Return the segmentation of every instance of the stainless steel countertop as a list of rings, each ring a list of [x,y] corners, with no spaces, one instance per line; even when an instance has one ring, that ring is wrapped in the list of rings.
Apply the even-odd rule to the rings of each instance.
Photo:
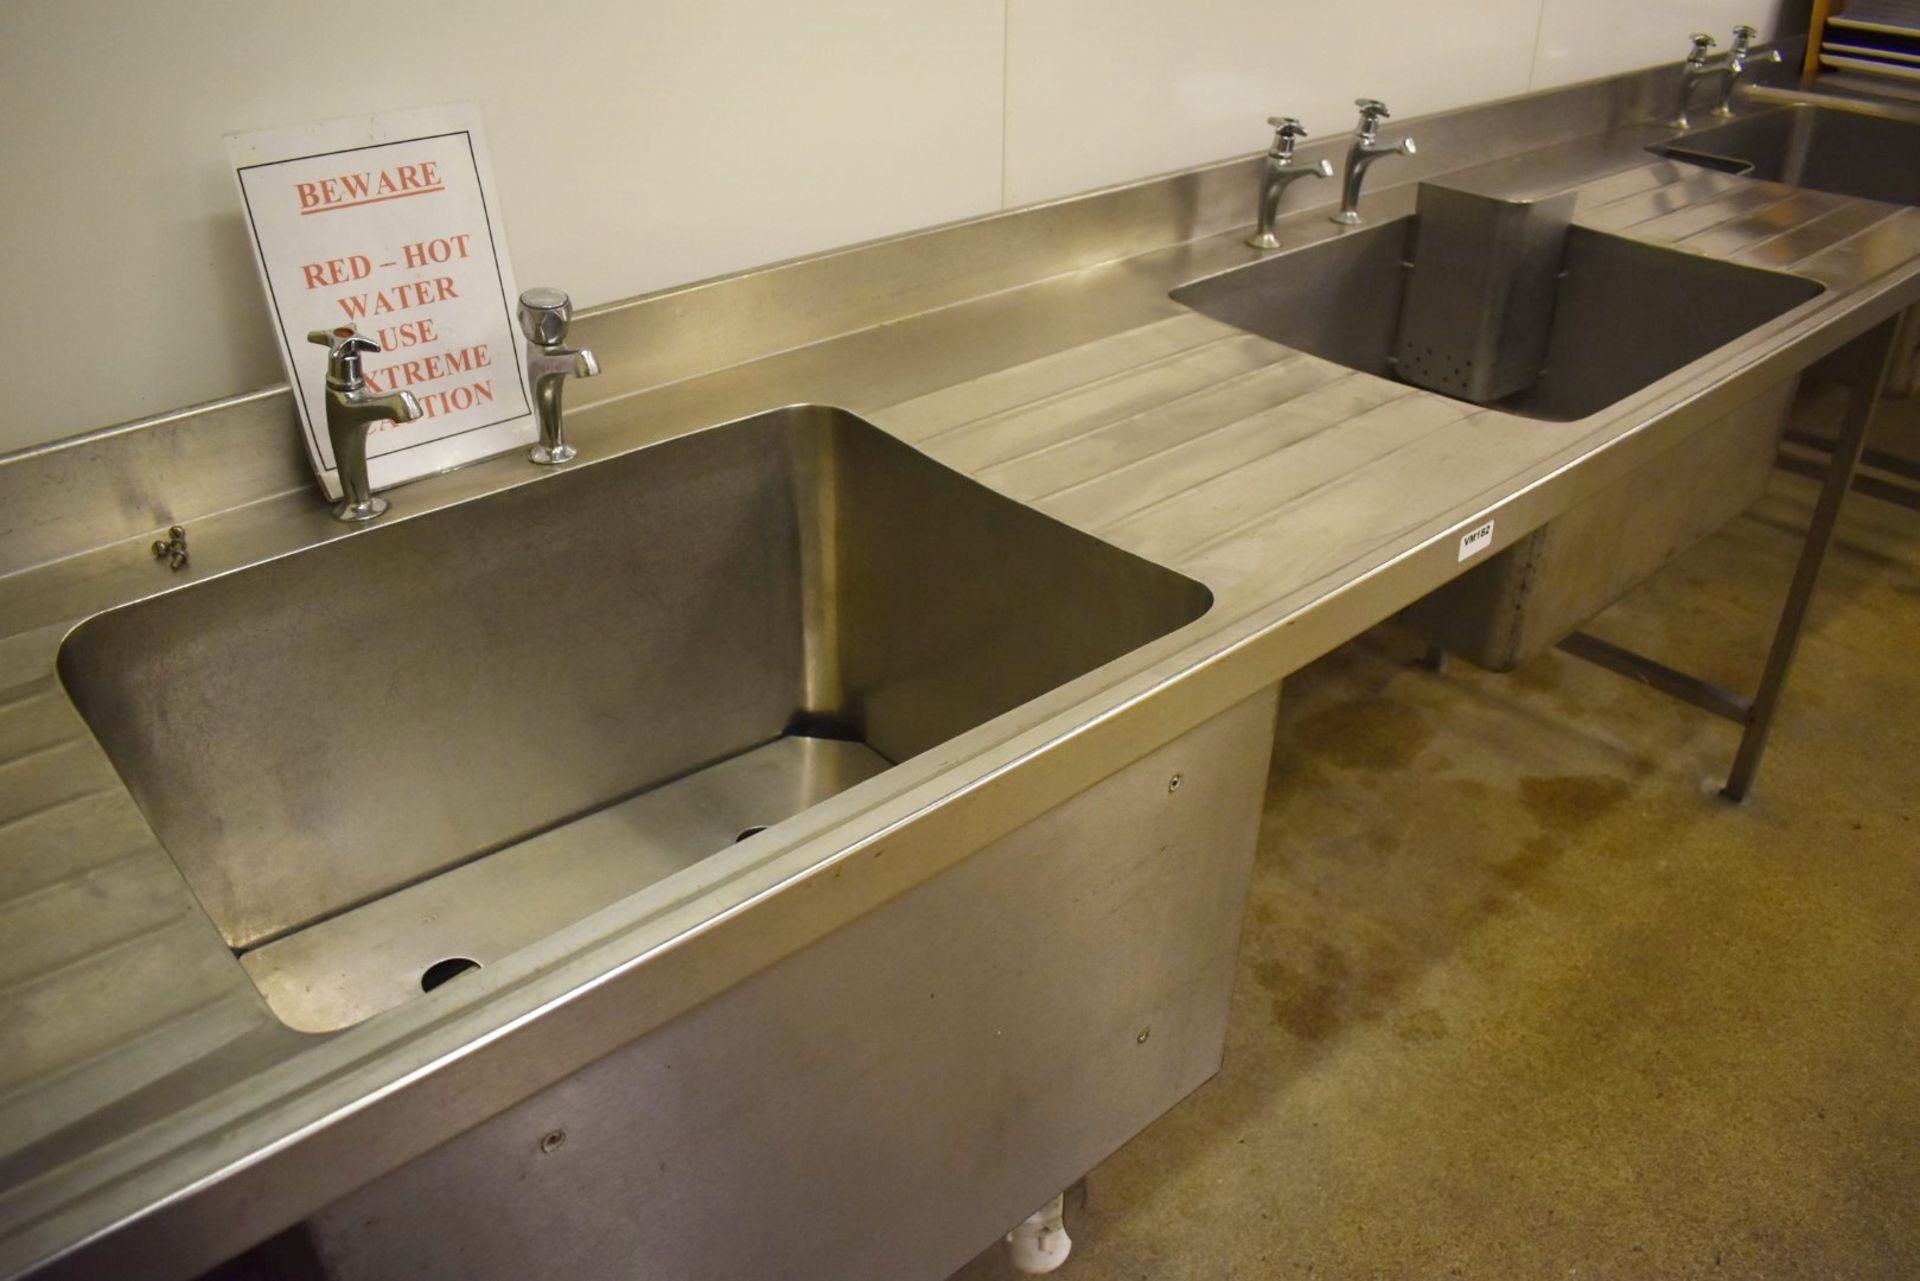
[[[1206,584],[1217,603],[1191,626],[804,813],[787,847],[762,859],[724,852],[467,980],[333,1035],[302,1035],[278,1024],[204,915],[61,689],[52,662],[69,627],[97,610],[344,535],[308,484],[290,488],[282,462],[250,460],[192,523],[192,568],[170,577],[145,552],[151,495],[115,493],[116,511],[68,524],[21,503],[13,528],[38,562],[0,579],[0,1275],[56,1259],[74,1276],[136,1266],[143,1275],[190,1275],[481,1120],[933,875],[956,859],[1353,636],[1458,573],[1456,536],[1491,516],[1497,549],[1663,451],[1718,414],[1920,299],[1920,211],[1744,180],[1656,159],[1641,149],[1672,131],[1643,125],[1667,90],[1651,73],[1407,123],[1422,161],[1378,168],[1363,208],[1373,222],[1413,211],[1413,179],[1439,176],[1516,197],[1576,188],[1581,225],[1823,281],[1828,292],[1595,417],[1567,424],[1521,420],[1352,372],[1196,315],[1166,297],[1173,287],[1256,259],[1240,242],[1255,199],[1252,159],[806,261],[583,316],[577,332],[600,352],[612,394],[570,413],[570,435],[592,460],[788,402],[838,403],[1002,493]],[[131,457],[199,457],[176,417],[0,462],[0,486],[132,473]],[[544,478],[508,457],[396,490],[393,520]],[[211,408],[192,428],[205,440],[284,411],[279,389]],[[1289,248],[1338,235],[1320,204],[1284,217],[1276,230]]]

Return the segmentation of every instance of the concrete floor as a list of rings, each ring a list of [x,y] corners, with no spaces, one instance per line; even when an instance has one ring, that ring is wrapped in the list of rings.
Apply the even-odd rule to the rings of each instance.
[[[1287,681],[1222,1073],[1091,1173],[1068,1225],[1077,1245],[1062,1278],[1620,1277],[1920,1277],[1920,566],[1920,515],[1855,496],[1850,502],[1753,801],[1735,808],[1715,796],[1737,740],[1735,727],[1554,652],[1503,678],[1455,662],[1439,677],[1414,665],[1419,646],[1388,625]],[[1814,484],[1780,474],[1763,502],[1597,620],[1589,630],[1722,684],[1751,690],[1811,508]],[[995,1248],[961,1271],[955,1281],[1018,1276]],[[1895,402],[1919,426],[1920,404]]]

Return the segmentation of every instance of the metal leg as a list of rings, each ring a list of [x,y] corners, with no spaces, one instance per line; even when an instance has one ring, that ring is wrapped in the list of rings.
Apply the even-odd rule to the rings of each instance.
[[[1844,501],[1852,483],[1889,369],[1898,318],[1888,320],[1857,340],[1858,374],[1776,633],[1723,797],[1741,802],[1748,796],[1764,750]]]
[[[1749,796],[1845,498],[1852,487],[1871,493],[1857,476],[1866,438],[1892,363],[1899,323],[1897,316],[1854,340],[1858,371],[1830,461],[1823,469],[1803,459],[1781,457],[1785,469],[1822,478],[1822,487],[1757,690],[1751,700],[1598,638],[1577,631],[1558,646],[1568,654],[1626,676],[1744,726],[1742,738],[1722,796],[1738,803]]]
[[[1751,710],[1751,701],[1718,685],[1697,678],[1584,632],[1576,632],[1559,641],[1558,648],[1571,656],[1639,681],[1659,691],[1739,724],[1747,724]]]
[[[1891,474],[1904,480],[1920,483],[1920,463],[1882,450],[1867,448],[1861,454],[1861,465]],[[1802,431],[1790,430],[1783,435],[1784,442],[1824,455],[1830,455],[1835,445],[1833,440]]]
[[[1438,674],[1444,672],[1447,658],[1446,651],[1438,645],[1428,644],[1419,661],[1420,665],[1429,671]]]
[[[1914,510],[1920,510],[1920,469],[1904,462],[1897,468],[1876,460],[1874,451],[1864,451],[1861,464],[1904,477],[1912,475],[1915,485],[1892,482],[1864,474],[1856,474],[1852,483],[1853,490],[1866,496]],[[1824,478],[1830,465],[1828,458],[1814,459],[1783,451],[1777,461],[1783,470],[1818,479]],[[1816,442],[1789,438],[1791,443],[1823,455],[1829,455],[1832,443],[1825,441]]]

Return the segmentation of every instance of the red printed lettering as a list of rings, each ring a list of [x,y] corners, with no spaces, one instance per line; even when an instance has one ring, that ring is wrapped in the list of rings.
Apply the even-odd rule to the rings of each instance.
[[[445,190],[435,161],[424,161],[382,170],[344,174],[308,182],[295,182],[294,190],[300,213],[305,215]]]
[[[372,271],[372,263],[366,256],[354,255],[346,258],[331,259],[323,262],[304,264],[301,268],[305,286],[309,290],[322,287],[335,286],[366,278]]]
[[[402,251],[404,264],[411,269],[430,265],[440,265],[456,259],[466,259],[469,255],[470,233],[462,233],[457,235],[418,242],[405,246]]]

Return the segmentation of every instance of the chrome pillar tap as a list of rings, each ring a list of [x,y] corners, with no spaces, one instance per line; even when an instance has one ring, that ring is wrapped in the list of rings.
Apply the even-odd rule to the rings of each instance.
[[[353,324],[309,332],[308,341],[329,348],[325,403],[327,432],[344,496],[332,509],[335,519],[355,523],[374,519],[388,510],[387,502],[370,494],[366,438],[371,426],[381,421],[410,422],[422,417],[422,410],[412,392],[404,390],[382,396],[368,394],[360,357],[382,350],[379,344],[360,335]]]
[[[528,384],[534,395],[540,430],[540,442],[529,451],[530,460],[541,465],[560,465],[577,457],[577,450],[564,442],[562,418],[562,394],[567,376],[584,378],[596,376],[601,372],[592,351],[565,346],[571,315],[570,297],[556,288],[533,288],[521,293],[517,314],[521,328],[529,342],[527,358]]]
[[[1297,164],[1294,153],[1296,140],[1308,135],[1298,119],[1291,117],[1269,117],[1268,122],[1276,132],[1263,166],[1255,233],[1245,242],[1256,249],[1269,250],[1280,247],[1272,231],[1279,203],[1285,191],[1294,181],[1304,178],[1327,178],[1332,176],[1332,166],[1324,159],[1310,166]]]
[[[1754,66],[1782,63],[1782,55],[1776,47],[1756,53],[1752,49],[1752,42],[1757,33],[1753,26],[1742,24],[1733,29],[1734,43],[1729,51],[1715,113],[1719,117],[1732,117],[1732,99],[1742,76]]]
[[[1341,209],[1331,220],[1346,227],[1357,225],[1362,221],[1358,208],[1360,192],[1366,171],[1377,160],[1385,156],[1395,155],[1414,156],[1418,152],[1412,138],[1405,138],[1396,144],[1381,144],[1376,140],[1379,120],[1390,118],[1390,114],[1385,104],[1377,100],[1363,98],[1356,100],[1360,115],[1347,156],[1343,184]]]
[[[1691,47],[1681,69],[1681,75],[1675,111],[1669,123],[1671,127],[1683,129],[1689,127],[1688,111],[1696,86],[1703,80],[1724,74],[1725,68],[1713,65],[1711,51],[1717,43],[1710,34],[1697,32],[1690,35]]]

